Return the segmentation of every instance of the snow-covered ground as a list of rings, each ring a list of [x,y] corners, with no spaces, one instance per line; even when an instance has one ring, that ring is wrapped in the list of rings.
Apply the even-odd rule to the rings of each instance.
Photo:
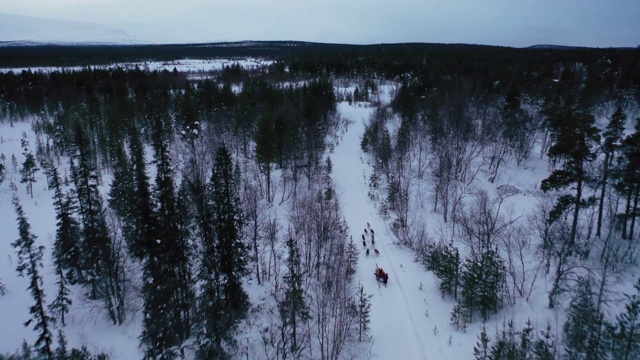
[[[478,334],[482,325],[480,321],[470,324],[466,333],[455,331],[449,324],[450,313],[454,303],[452,299],[441,299],[435,276],[416,261],[413,254],[397,242],[389,227],[390,223],[380,216],[375,202],[370,201],[368,181],[372,168],[359,148],[364,127],[374,108],[361,103],[350,105],[345,102],[338,105],[339,116],[350,120],[350,125],[340,134],[338,143],[330,154],[333,164],[333,177],[339,193],[344,215],[354,240],[361,252],[354,281],[363,284],[366,293],[373,295],[371,316],[370,347],[362,358],[381,359],[444,359],[459,360],[471,358]],[[18,236],[15,212],[11,203],[12,191],[9,184],[17,184],[17,193],[39,242],[47,248],[44,260],[44,285],[50,302],[54,292],[54,280],[50,253],[55,233],[55,216],[52,204],[52,192],[47,189],[43,173],[39,171],[33,199],[26,193],[19,174],[12,165],[13,154],[21,165],[23,159],[20,140],[25,134],[31,143],[31,149],[35,152],[35,136],[28,123],[2,124],[0,126],[0,154],[4,154],[7,177],[0,187],[0,278],[9,291],[0,298],[0,353],[15,352],[24,338],[33,344],[35,333],[21,323],[29,319],[28,308],[33,301],[27,292],[28,280],[17,276],[15,254],[11,244]],[[127,324],[117,327],[106,322],[103,315],[81,300],[81,289],[74,288],[74,301],[69,318],[66,334],[72,346],[86,345],[91,351],[105,351],[115,359],[138,359],[143,356],[137,345],[141,327],[140,315],[130,314]],[[546,309],[546,282],[543,276],[539,276],[529,302],[519,301],[514,307],[507,307],[491,318],[487,326],[487,332],[491,338],[507,319],[515,319],[516,328],[520,328],[529,317],[537,330],[543,330],[548,323],[559,334],[564,317],[563,309],[552,311]],[[532,194],[547,170],[545,162],[534,158],[525,170],[505,167],[495,185],[479,179],[479,185],[489,192],[498,185],[508,183]],[[520,194],[509,199],[516,210],[523,211],[535,203],[533,196]],[[165,66],[204,67],[219,68],[224,64],[216,61],[204,62],[186,61],[180,64],[155,64],[148,67]],[[370,235],[365,236],[368,248],[373,252],[367,257],[361,240],[368,222],[375,233],[375,246],[380,252],[380,256],[374,256]],[[373,273],[378,265],[390,274],[387,287],[377,282]],[[269,297],[267,287],[255,285],[248,291],[255,296]],[[437,224],[441,215],[429,212],[421,213],[427,223]],[[388,101],[388,95],[383,94],[383,101]]]
[[[185,59],[170,61],[131,62],[106,65],[97,65],[92,67],[99,69],[111,69],[115,68],[130,69],[138,68],[151,71],[160,71],[165,70],[172,71],[175,69],[180,72],[191,73],[202,73],[221,70],[226,66],[230,66],[238,63],[243,69],[248,70],[258,69],[269,65],[274,62],[271,60],[251,58],[238,58],[236,59]],[[0,68],[0,72],[7,72],[12,71],[15,73],[19,73],[23,71],[42,72],[46,73],[56,71],[78,71],[83,69],[83,67],[34,67],[30,68]]]

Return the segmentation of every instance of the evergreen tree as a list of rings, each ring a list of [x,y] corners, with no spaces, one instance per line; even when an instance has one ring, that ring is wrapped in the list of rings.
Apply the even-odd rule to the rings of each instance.
[[[273,162],[276,160],[276,131],[274,126],[275,118],[269,114],[263,114],[258,122],[255,138],[256,147],[255,148],[256,160],[261,170],[264,174],[266,179],[266,198],[271,202],[271,171]]]
[[[358,336],[359,341],[362,341],[362,335],[366,333],[369,329],[370,323],[371,299],[373,295],[368,294],[364,292],[364,288],[362,284],[360,284],[357,291],[357,307],[358,331],[359,329]]]
[[[141,228],[141,234],[147,233],[149,240],[140,247],[140,254],[145,258],[145,284],[143,288],[143,297],[145,301],[145,318],[141,341],[145,346],[145,358],[174,358],[178,356],[177,349],[190,335],[191,305],[193,295],[191,271],[188,258],[189,252],[187,238],[179,227],[181,217],[176,204],[172,167],[161,123],[155,122],[154,127],[153,144],[156,169],[155,189],[152,200],[143,188],[148,186],[143,162],[135,159],[144,157],[141,150],[131,147],[136,171],[136,186],[137,200],[136,213],[140,213],[149,203],[149,215],[138,218],[143,222],[147,221],[147,228]],[[155,209],[150,208],[151,202],[155,202]]]
[[[51,172],[51,181],[54,192],[53,203],[56,214],[56,236],[54,244],[54,262],[65,272],[67,280],[71,284],[83,281],[81,252],[80,248],[81,234],[80,225],[73,215],[76,209],[73,199],[70,195],[63,193],[57,168],[53,168]]]
[[[503,322],[501,331],[496,337],[495,341],[491,348],[490,355],[490,360],[525,360],[526,353],[521,355],[517,340],[517,333],[514,327],[512,319],[506,324]]]
[[[490,340],[486,333],[486,329],[483,325],[481,332],[478,336],[478,341],[474,347],[474,360],[492,360],[489,346]]]
[[[615,327],[611,327],[610,334],[611,338],[612,358],[622,360],[640,359],[640,280],[635,284],[636,294],[630,295],[625,294],[628,300],[625,306],[625,311],[616,316],[616,322]]]
[[[590,282],[588,279],[580,278],[577,285],[577,292],[575,297],[569,310],[568,318],[563,326],[563,330],[565,338],[565,358],[573,360],[584,359],[601,359],[605,358],[605,354],[603,334],[603,316],[596,307],[593,301]]]
[[[284,278],[284,295],[278,306],[282,323],[282,332],[283,358],[285,358],[288,351],[294,356],[299,349],[298,330],[299,325],[310,318],[308,306],[305,301],[304,292],[302,285],[303,276],[301,267],[299,251],[296,243],[291,237],[287,242],[288,255],[286,266],[288,271]]]
[[[2,184],[6,176],[6,169],[4,164],[2,163],[0,163],[0,185]]]
[[[63,255],[61,255],[61,250],[58,243],[54,243],[54,255],[53,253],[56,278],[56,283],[55,283],[57,290],[55,298],[49,306],[49,310],[53,315],[55,319],[59,320],[63,327],[66,325],[65,316],[69,311],[69,307],[73,304],[70,298],[70,291],[68,287],[68,278],[65,274],[65,271],[63,265]]]
[[[479,311],[485,321],[488,317],[490,312],[496,312],[501,305],[502,301],[504,283],[506,278],[506,272],[504,264],[502,260],[494,250],[489,249],[478,256],[466,258],[461,275],[461,294],[460,305],[469,310],[469,321],[472,321],[473,313]]]
[[[604,143],[602,146],[602,150],[605,156],[603,163],[602,178],[601,183],[600,196],[598,208],[598,215],[596,232],[596,236],[600,237],[601,234],[602,220],[604,208],[604,201],[610,172],[609,168],[615,157],[616,153],[620,147],[620,143],[622,139],[626,117],[620,106],[616,110],[612,115],[610,121],[603,134],[604,138]]]
[[[55,355],[55,360],[68,360],[68,348],[67,350],[68,343],[61,328],[58,331],[58,347],[56,348]]]
[[[428,270],[432,270],[439,280],[439,290],[443,296],[448,295],[452,296],[457,300],[459,282],[460,264],[460,258],[458,249],[451,244],[445,245],[441,243],[436,245],[429,245],[423,261]]]
[[[466,332],[467,324],[467,319],[469,319],[469,314],[467,309],[460,304],[456,304],[453,308],[451,314],[450,320],[450,324],[454,327],[455,330],[459,331]]]
[[[354,242],[352,237],[346,247],[345,256],[347,263],[346,272],[350,279],[356,272],[359,254],[358,248]]]
[[[235,343],[233,336],[237,323],[245,317],[249,306],[248,296],[242,286],[242,278],[247,272],[247,249],[242,240],[242,213],[239,205],[237,177],[234,173],[234,169],[228,149],[223,145],[217,150],[210,186],[210,197],[207,204],[213,226],[213,234],[203,246],[203,257],[201,261],[200,278],[202,282],[200,298],[198,302],[198,311],[204,321],[200,326],[201,345],[198,352],[199,358],[219,358],[224,356],[223,342],[233,347]]]
[[[551,326],[547,325],[546,331],[541,331],[540,335],[535,342],[532,351],[533,355],[532,360],[555,360],[555,344],[552,332],[551,331]]]
[[[616,175],[617,181],[616,186],[616,190],[625,196],[625,202],[624,211],[620,216],[622,224],[622,238],[632,240],[635,226],[635,221],[639,213],[638,208],[640,196],[640,118],[637,118],[635,126],[635,132],[627,136],[623,141],[621,147],[620,165]]]
[[[586,169],[587,164],[597,158],[594,148],[600,139],[599,131],[595,124],[595,120],[592,114],[578,111],[569,106],[563,109],[551,112],[547,120],[554,142],[548,151],[548,156],[553,162],[562,161],[562,168],[554,170],[550,176],[542,181],[541,188],[544,192],[563,189],[571,187],[575,188],[575,194],[561,195],[550,215],[550,221],[555,221],[569,208],[573,205],[573,215],[571,231],[568,247],[572,248],[577,235],[577,227],[580,209],[590,203],[583,198],[584,185],[590,180],[589,173]]]
[[[114,324],[121,324],[125,321],[124,300],[124,288],[125,276],[120,251],[114,244],[108,229],[103,206],[103,200],[98,187],[99,181],[96,168],[91,156],[89,141],[80,125],[76,125],[75,135],[72,155],[70,161],[72,177],[75,184],[78,204],[78,211],[82,225],[82,245],[84,277],[86,284],[89,288],[89,296],[94,299],[100,299],[104,302],[105,308]]]
[[[34,330],[38,332],[38,337],[35,343],[38,352],[44,359],[53,360],[52,344],[53,340],[50,328],[54,320],[47,314],[42,279],[39,273],[38,269],[42,267],[42,258],[44,247],[35,245],[36,236],[31,231],[31,227],[17,198],[14,197],[13,202],[17,216],[18,228],[20,237],[12,243],[12,246],[17,249],[18,261],[17,270],[21,277],[28,276],[30,283],[28,288],[33,297],[35,304],[29,307],[29,311],[32,317],[24,323],[25,327],[34,322]]]
[[[20,171],[21,175],[21,183],[27,183],[27,189],[33,199],[33,185],[36,181],[35,173],[39,170],[36,161],[35,156],[29,151],[28,146],[28,142],[24,139],[22,139],[23,154],[25,158]]]

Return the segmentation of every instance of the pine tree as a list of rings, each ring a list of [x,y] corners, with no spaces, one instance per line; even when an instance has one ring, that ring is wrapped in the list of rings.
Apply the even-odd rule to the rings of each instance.
[[[51,178],[51,184],[54,191],[54,208],[56,212],[56,236],[54,244],[54,261],[65,272],[67,280],[71,284],[83,281],[81,252],[80,248],[81,234],[80,226],[77,220],[74,218],[73,213],[77,210],[72,197],[63,193],[57,168],[53,168],[50,174]]]
[[[242,278],[247,272],[247,249],[242,240],[242,227],[243,219],[239,204],[237,179],[228,149],[223,145],[218,149],[209,187],[209,196],[203,216],[210,217],[210,222],[213,226],[212,234],[203,240],[203,256],[199,273],[202,283],[198,309],[202,322],[199,335],[201,343],[198,353],[198,358],[218,358],[224,356],[223,341],[232,347],[236,346],[233,334],[238,322],[244,318],[249,307],[248,296],[242,286]]]
[[[276,131],[274,125],[275,121],[273,116],[269,114],[263,114],[257,124],[257,129],[255,133],[255,150],[256,160],[261,170],[264,174],[266,179],[266,198],[271,202],[271,175],[272,165],[276,159]]]
[[[625,311],[616,316],[616,326],[610,329],[611,336],[612,358],[622,360],[640,359],[640,280],[634,285],[637,293],[632,295],[625,294],[628,300],[625,306]]]
[[[577,292],[575,297],[569,310],[568,318],[563,327],[565,339],[565,358],[573,360],[584,359],[600,359],[604,358],[604,342],[602,338],[603,328],[603,316],[597,309],[593,301],[590,282],[588,279],[580,278],[577,285]]]
[[[354,242],[352,237],[347,245],[345,252],[346,252],[345,256],[347,263],[346,272],[350,279],[356,272],[358,260],[359,253],[358,248]]]
[[[595,125],[595,118],[591,114],[579,111],[569,106],[549,115],[547,120],[554,143],[549,149],[548,156],[554,163],[558,160],[562,162],[562,168],[554,170],[550,176],[542,181],[541,188],[544,192],[563,189],[570,187],[575,188],[575,194],[560,196],[554,208],[550,214],[550,221],[555,221],[569,208],[573,205],[573,216],[568,248],[573,248],[577,234],[577,227],[580,209],[590,204],[583,197],[584,184],[590,180],[589,172],[585,169],[589,163],[596,159],[595,146],[600,140],[599,130]]]
[[[68,360],[68,348],[67,350],[68,343],[61,328],[58,331],[58,347],[56,348],[55,355],[55,360]]]
[[[300,257],[296,242],[291,237],[287,241],[288,257],[286,261],[287,273],[284,277],[284,295],[278,306],[282,323],[282,333],[283,337],[282,342],[283,346],[282,350],[285,358],[288,350],[295,356],[298,349],[298,326],[302,323],[310,318],[308,306],[305,301],[304,292],[302,285],[303,276],[301,268]]]
[[[466,332],[467,324],[467,319],[469,319],[469,314],[467,309],[460,304],[456,304],[453,308],[451,314],[450,320],[450,324],[454,327],[455,330],[463,332]]]
[[[504,264],[502,260],[494,250],[488,249],[479,256],[471,257],[466,259],[461,274],[461,294],[460,305],[469,310],[469,321],[472,321],[473,314],[476,310],[480,312],[485,321],[488,317],[490,312],[496,312],[502,303],[503,289],[506,276],[506,272]]]
[[[370,320],[371,303],[370,301],[373,295],[368,294],[364,292],[364,288],[362,284],[360,284],[357,291],[357,308],[358,330],[359,328],[358,337],[359,341],[362,341],[362,337],[363,333],[365,334],[369,330]]]
[[[521,353],[519,352],[519,348],[517,340],[517,333],[514,328],[513,321],[509,320],[506,325],[503,321],[501,332],[496,337],[495,341],[491,348],[490,359],[495,360],[525,360]]]
[[[632,240],[635,226],[635,221],[638,214],[638,208],[640,196],[640,118],[636,118],[635,131],[624,139],[621,146],[621,152],[619,169],[616,173],[616,190],[625,196],[625,200],[624,212],[619,216],[622,223],[622,238]]]
[[[439,278],[439,290],[443,296],[447,295],[452,296],[457,300],[459,282],[460,264],[460,258],[458,249],[451,244],[446,245],[442,244],[430,245],[423,260],[428,269],[434,272],[434,274]]]
[[[76,125],[74,143],[70,162],[73,180],[75,184],[78,204],[78,211],[82,225],[82,245],[84,277],[91,298],[103,300],[105,308],[114,324],[121,324],[125,321],[124,292],[125,274],[123,270],[121,254],[113,242],[107,225],[102,197],[98,187],[99,180],[95,164],[91,157],[91,151],[89,141],[80,124]]]
[[[142,149],[131,148],[136,180],[136,203],[134,214],[139,214],[138,223],[147,223],[146,227],[139,227],[138,233],[142,236],[148,236],[147,242],[139,242],[139,255],[144,258],[145,272],[145,284],[143,288],[143,297],[145,301],[145,318],[141,341],[145,348],[145,358],[151,359],[160,358],[170,359],[178,356],[177,349],[190,336],[191,304],[193,298],[192,279],[189,261],[189,252],[188,239],[180,229],[180,220],[182,216],[177,208],[171,163],[163,133],[162,124],[156,121],[154,125],[153,145],[156,168],[155,190],[151,200],[144,168]],[[141,215],[145,208],[149,215]],[[150,209],[153,201],[155,208]]]
[[[626,116],[619,105],[616,110],[612,115],[609,123],[603,134],[604,138],[604,143],[602,146],[602,150],[605,155],[603,163],[602,178],[601,183],[600,196],[598,208],[598,215],[596,232],[596,236],[600,237],[601,233],[602,222],[604,207],[604,201],[610,172],[609,168],[615,157],[617,152],[621,145],[620,143],[622,139],[626,117]]]
[[[49,310],[53,315],[55,319],[59,320],[63,327],[66,325],[65,316],[69,311],[69,307],[72,305],[72,301],[70,297],[70,291],[68,287],[68,278],[65,273],[62,261],[63,255],[61,255],[61,250],[58,243],[54,243],[54,255],[53,253],[56,278],[56,283],[55,283],[57,290],[55,298],[49,306]]]
[[[19,233],[20,237],[12,243],[12,246],[17,249],[18,261],[17,270],[21,277],[27,276],[30,282],[29,289],[36,303],[30,307],[31,318],[24,323],[25,327],[34,322],[34,330],[39,332],[35,345],[39,354],[44,358],[49,360],[53,360],[51,325],[54,321],[46,312],[45,296],[43,288],[42,278],[39,273],[38,269],[42,267],[42,258],[44,247],[35,245],[36,236],[30,231],[31,227],[17,198],[15,196],[13,202],[17,216]]]
[[[541,331],[540,335],[535,342],[532,350],[533,354],[532,360],[555,360],[555,343],[553,335],[551,331],[551,326],[547,325],[546,331]]]
[[[490,340],[486,333],[486,329],[483,325],[481,332],[478,336],[478,341],[474,347],[474,360],[493,360],[490,356],[490,348],[489,346]]]
[[[6,176],[6,169],[4,164],[2,163],[0,163],[0,185],[2,184]]]
[[[25,158],[20,171],[21,175],[21,183],[27,183],[27,189],[33,199],[33,185],[36,181],[35,174],[39,169],[36,162],[35,156],[29,151],[28,146],[28,142],[24,139],[22,139],[23,154]]]

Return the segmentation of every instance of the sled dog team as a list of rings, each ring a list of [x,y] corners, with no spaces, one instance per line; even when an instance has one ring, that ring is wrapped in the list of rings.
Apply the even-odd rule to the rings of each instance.
[[[364,230],[364,234],[362,234],[362,240],[363,246],[366,250],[366,254],[368,257],[370,253],[370,249],[367,246],[366,237],[364,236],[369,235],[370,235],[371,245],[373,248],[374,254],[377,256],[381,254],[375,246],[375,233],[373,229],[371,229],[370,225],[367,221],[367,226]]]

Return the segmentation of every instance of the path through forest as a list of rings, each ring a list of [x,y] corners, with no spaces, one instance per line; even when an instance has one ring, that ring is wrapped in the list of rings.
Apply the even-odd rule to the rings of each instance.
[[[438,329],[434,324],[447,324],[451,306],[440,299],[433,276],[413,260],[413,254],[394,243],[394,238],[378,213],[375,205],[368,197],[368,180],[371,169],[360,149],[360,140],[364,130],[364,125],[371,112],[370,108],[355,107],[342,103],[339,107],[340,114],[353,122],[342,136],[341,140],[331,156],[333,163],[333,176],[341,195],[343,211],[351,234],[360,251],[358,270],[355,279],[364,285],[365,292],[372,294],[371,328],[370,333],[373,339],[372,359],[456,359],[460,355],[451,355],[451,350],[442,352],[444,346],[456,346],[455,338],[449,345],[450,328]],[[380,253],[378,257],[374,256],[369,234],[364,236],[371,253],[367,258],[361,239],[368,221],[375,232],[375,244]],[[377,282],[373,273],[377,265],[390,274],[387,287]]]

